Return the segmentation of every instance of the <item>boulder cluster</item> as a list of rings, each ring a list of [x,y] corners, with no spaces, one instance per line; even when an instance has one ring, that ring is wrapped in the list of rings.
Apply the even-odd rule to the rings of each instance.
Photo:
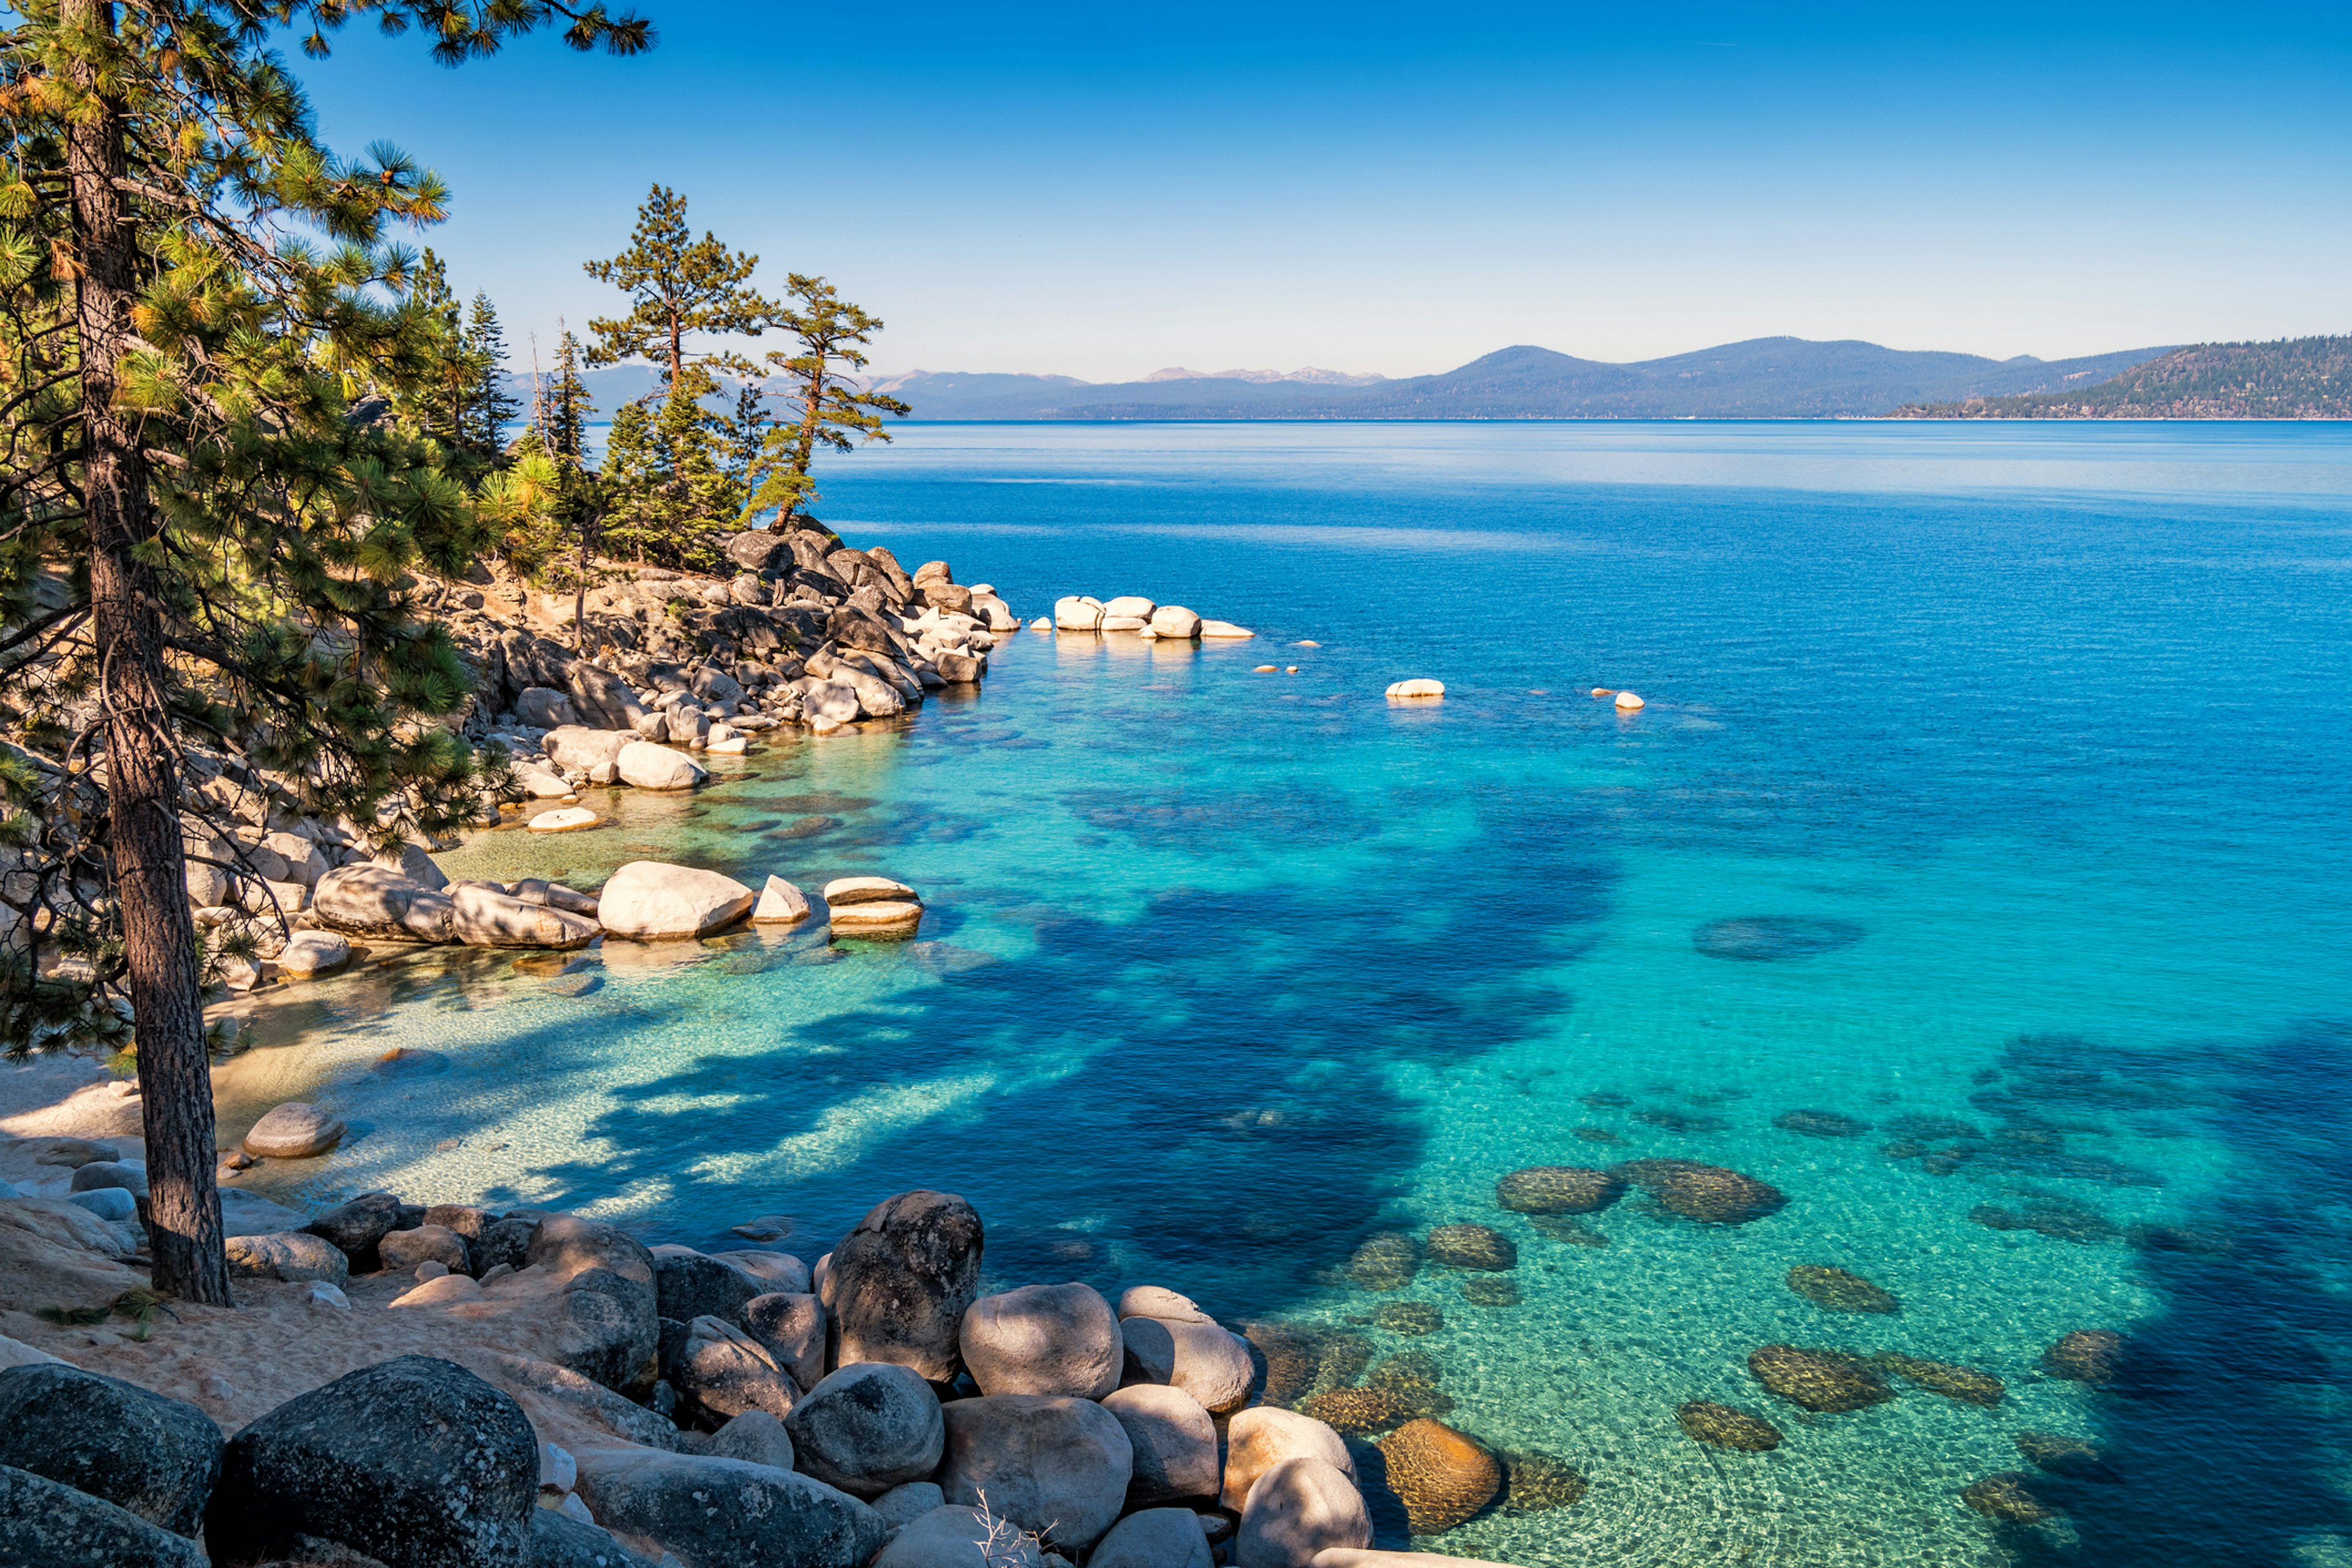
[[[1050,621],[1041,617],[1034,627],[1068,632],[1126,633],[1141,638],[1181,641],[1245,639],[1256,635],[1250,630],[1226,621],[1204,618],[1182,605],[1160,605],[1142,595],[1118,595],[1105,602],[1084,595],[1057,599]]]
[[[284,1231],[239,1237],[237,1272],[309,1289],[318,1334],[361,1333],[353,1315],[374,1310],[446,1325],[451,1354],[400,1354],[333,1377],[227,1433],[194,1405],[0,1339],[0,1561],[80,1565],[338,1563],[349,1568],[650,1567],[949,1568],[1405,1568],[1412,1561],[1377,1552],[1357,1459],[1330,1423],[1264,1403],[1251,1344],[1174,1289],[1137,1285],[1112,1301],[1081,1283],[1032,1285],[982,1294],[983,1225],[963,1198],[919,1190],[888,1198],[814,1262],[777,1247],[646,1247],[612,1226],[568,1214],[414,1205],[374,1192]],[[1422,1534],[1460,1524],[1507,1492],[1524,1506],[1564,1506],[1582,1492],[1582,1478],[1556,1461],[1496,1455],[1434,1419],[1414,1415],[1381,1443],[1386,1481]],[[478,1330],[510,1322],[530,1353],[481,1350]],[[383,1300],[353,1281],[398,1275],[408,1287]],[[739,1226],[746,1236],[783,1240],[790,1222]],[[1405,1365],[1391,1380],[1408,1391],[1434,1370]]]

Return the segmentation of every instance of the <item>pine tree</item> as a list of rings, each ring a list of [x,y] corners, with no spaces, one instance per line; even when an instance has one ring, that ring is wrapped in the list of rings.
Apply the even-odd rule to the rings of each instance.
[[[504,430],[521,410],[521,400],[508,389],[505,340],[493,303],[486,293],[475,294],[464,344],[464,359],[471,378],[470,393],[463,415],[463,438],[475,450],[494,458],[506,445]]]
[[[580,347],[575,335],[564,330],[560,340],[555,367],[545,395],[544,440],[549,454],[575,468],[586,468],[585,440],[588,416],[593,412],[593,401],[579,372]]]
[[[842,299],[826,279],[793,274],[787,283],[793,304],[776,310],[770,320],[797,339],[798,348],[768,354],[768,367],[786,379],[789,390],[783,395],[800,405],[800,419],[770,431],[749,477],[754,485],[747,502],[747,514],[779,513],[773,527],[780,531],[815,495],[809,471],[819,444],[846,452],[861,441],[890,440],[882,416],[908,414],[908,405],[887,395],[866,391],[850,376],[869,363],[864,350],[885,323]]]
[[[280,783],[307,811],[373,824],[387,801],[386,832],[429,832],[474,808],[473,759],[436,717],[459,709],[470,684],[444,628],[427,622],[403,586],[412,566],[457,574],[484,549],[489,519],[522,499],[509,480],[477,506],[429,444],[393,421],[352,417],[352,398],[372,387],[419,398],[446,361],[444,324],[416,295],[419,258],[383,241],[387,223],[437,221],[446,195],[437,179],[385,146],[347,163],[319,143],[310,108],[270,45],[273,25],[299,27],[312,56],[351,16],[373,11],[387,31],[423,28],[438,60],[454,65],[551,23],[572,47],[634,54],[652,41],[646,23],[552,0],[194,0],[119,9],[110,0],[15,0],[0,30],[0,87],[10,134],[0,153],[0,689],[13,743],[0,766],[1,834],[16,851],[0,964],[0,1032],[17,1048],[123,1035],[126,1003],[143,1098],[153,1288],[192,1301],[228,1303],[198,943],[188,904],[184,836],[213,832],[219,807],[183,788],[192,760]]]
[[[591,320],[590,365],[605,365],[639,356],[652,361],[665,373],[664,396],[699,398],[717,391],[715,371],[748,376],[754,373],[750,362],[734,352],[698,346],[692,340],[701,336],[757,336],[773,306],[748,286],[759,257],[734,251],[708,231],[695,242],[687,223],[687,198],[656,184],[639,210],[629,247],[610,260],[583,263],[588,275],[623,289],[631,306],[625,317]]]
[[[390,405],[420,433],[432,437],[455,453],[467,447],[468,398],[474,380],[459,302],[449,285],[445,264],[428,246],[422,252],[408,288],[409,301],[421,324],[417,347],[432,363],[432,370],[411,386],[387,386]]]

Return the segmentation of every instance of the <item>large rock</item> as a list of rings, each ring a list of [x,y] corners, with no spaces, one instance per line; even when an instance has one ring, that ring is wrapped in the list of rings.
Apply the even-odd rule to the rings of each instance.
[[[1099,602],[1085,596],[1071,596],[1056,600],[1054,609],[1055,624],[1059,630],[1084,632],[1098,630],[1103,618],[1104,607]]]
[[[824,1309],[814,1295],[802,1292],[772,1292],[754,1297],[743,1306],[743,1327],[804,1390],[812,1388],[824,1376],[826,1323]]]
[[[818,1294],[837,1326],[837,1364],[881,1361],[910,1366],[931,1382],[951,1382],[962,1366],[956,1342],[962,1316],[975,1298],[984,1237],[980,1216],[969,1203],[956,1195],[917,1190],[889,1198],[868,1213],[835,1250]]]
[[[495,888],[463,883],[451,889],[448,939],[470,946],[568,950],[586,946],[598,934],[598,922],[554,908],[529,902]]]
[[[568,771],[589,772],[601,763],[616,763],[620,751],[637,738],[633,731],[592,729],[573,724],[551,730],[542,741],[547,756],[559,767]]]
[[[629,731],[646,710],[626,682],[616,675],[584,659],[573,659],[565,667],[566,683],[576,712],[583,721],[605,731]]]
[[[1123,1290],[1116,1306],[1120,1321],[1141,1317],[1169,1321],[1208,1323],[1215,1321],[1188,1298],[1175,1291],[1158,1286],[1135,1286]]]
[[[1368,1509],[1352,1479],[1323,1459],[1303,1457],[1282,1461],[1258,1478],[1243,1510],[1234,1549],[1235,1568],[1310,1568],[1317,1552],[1332,1548],[1367,1548],[1371,1542],[1371,1526]]]
[[[304,930],[293,932],[288,939],[277,960],[282,971],[292,979],[306,980],[339,971],[350,962],[352,950],[347,938],[332,931]]]
[[[1159,605],[1149,614],[1150,629],[1159,637],[1189,640],[1199,636],[1202,619],[1197,614],[1181,605]]]
[[[650,1302],[656,1279],[655,1262],[649,1249],[614,1226],[569,1215],[548,1215],[532,1226],[524,1252],[525,1265],[545,1267],[552,1275],[564,1276],[597,1268],[608,1269],[648,1290]]]
[[[1088,1568],[1212,1568],[1213,1560],[1200,1516],[1183,1508],[1152,1508],[1131,1513],[1107,1533],[1087,1560]]]
[[[793,559],[791,547],[784,535],[760,529],[737,533],[728,540],[725,549],[728,558],[749,572],[756,573],[788,570]]]
[[[464,1239],[445,1226],[426,1224],[411,1229],[390,1232],[378,1243],[378,1257],[386,1270],[407,1272],[428,1261],[439,1262],[456,1273],[470,1273],[469,1258]]]
[[[751,910],[755,896],[748,887],[718,873],[650,861],[635,861],[623,866],[604,885],[599,895],[599,920],[610,934],[643,940],[698,938],[740,919]]]
[[[621,781],[636,787],[656,790],[679,790],[696,787],[707,775],[706,771],[685,753],[647,741],[636,740],[623,746],[614,760]]]
[[[347,1254],[324,1238],[301,1232],[235,1235],[225,1239],[226,1260],[231,1275],[293,1282],[323,1280],[340,1287],[349,1278],[350,1263]]]
[[[1357,1472],[1344,1440],[1328,1423],[1269,1405],[1236,1412],[1227,1426],[1227,1450],[1219,1500],[1222,1507],[1237,1514],[1244,1511],[1255,1481],[1280,1464],[1295,1458],[1316,1458],[1341,1472],[1352,1481]]]
[[[1624,1190],[1623,1180],[1604,1171],[1571,1166],[1538,1166],[1514,1171],[1497,1180],[1496,1199],[1501,1207],[1517,1212],[1538,1215],[1593,1213],[1612,1205]]]
[[[642,1448],[586,1449],[578,1454],[577,1493],[607,1529],[656,1542],[685,1568],[858,1568],[875,1555],[886,1534],[881,1519],[864,1503],[808,1476],[727,1458],[668,1453]]]
[[[614,1389],[635,1386],[654,1357],[659,1331],[650,1288],[607,1268],[584,1268],[565,1280],[558,1304],[560,1313],[556,1343],[551,1353],[563,1367]]]
[[[751,918],[755,923],[795,923],[808,918],[813,909],[804,892],[794,884],[779,876],[771,874],[759,895]]]
[[[352,934],[429,942],[450,942],[449,926],[454,909],[450,895],[373,862],[356,862],[334,869],[321,879],[314,891],[310,912],[325,926]]]
[[[1487,1504],[1503,1484],[1503,1470],[1494,1457],[1459,1432],[1433,1419],[1419,1418],[1404,1424],[1380,1442],[1389,1487],[1406,1506],[1411,1530],[1416,1536],[1440,1533],[1469,1520]]]
[[[1491,1227],[1475,1224],[1451,1224],[1433,1228],[1425,1244],[1429,1258],[1444,1265],[1472,1270],[1507,1271],[1517,1266],[1516,1244]]]
[[[0,1563],[14,1568],[205,1568],[206,1558],[195,1542],[161,1528],[116,1505],[37,1474],[0,1464]]]
[[[1120,1326],[1108,1302],[1089,1286],[1072,1284],[1028,1286],[976,1300],[962,1316],[959,1342],[964,1365],[983,1394],[1064,1395],[1097,1400],[1118,1387],[1124,1357]]]
[[[730,1419],[702,1445],[700,1452],[716,1457],[733,1458],[787,1470],[795,1468],[795,1455],[790,1436],[782,1421],[765,1410],[748,1410]]]
[[[529,1562],[530,1519],[539,1486],[539,1442],[515,1399],[451,1362],[405,1355],[354,1373],[289,1401],[241,1430],[229,1443],[206,1525],[206,1542],[216,1568],[231,1568],[296,1555],[302,1537],[334,1542],[393,1568],[524,1568]]]
[[[1004,1521],[973,1506],[947,1505],[928,1511],[904,1525],[874,1563],[872,1568],[1045,1568],[1045,1558],[1033,1540]]]
[[[1247,1401],[1255,1375],[1247,1343],[1213,1321],[1197,1323],[1149,1318],[1131,1318],[1120,1325],[1126,1352],[1127,1381],[1133,1383],[1165,1383],[1185,1391],[1206,1408],[1220,1413],[1236,1409]]]
[[[798,1386],[759,1343],[734,1324],[716,1317],[701,1316],[689,1322],[684,1343],[667,1373],[685,1406],[700,1414],[713,1427],[748,1410],[762,1409],[782,1420],[791,1414],[798,1397]]]
[[[1210,1414],[1191,1395],[1177,1388],[1143,1384],[1115,1390],[1100,1401],[1128,1434],[1133,1453],[1127,1506],[1133,1508],[1178,1500],[1215,1496],[1220,1482],[1216,1430]]]
[[[785,1422],[801,1470],[857,1497],[875,1498],[902,1483],[927,1478],[938,1468],[946,1437],[940,1403],[922,1377],[912,1369],[889,1363],[867,1363],[845,1367],[820,1381],[794,1407]]]
[[[576,725],[579,716],[567,693],[549,688],[533,686],[523,689],[515,698],[513,706],[516,715],[532,728],[546,730]]]
[[[1676,1419],[1685,1434],[1702,1444],[1728,1450],[1752,1452],[1769,1451],[1778,1447],[1783,1437],[1778,1428],[1757,1415],[1712,1402],[1696,1401],[1679,1406]]]
[[[226,1237],[271,1234],[299,1229],[307,1221],[307,1216],[298,1211],[264,1200],[257,1195],[225,1187],[220,1192]]]
[[[1120,1422],[1099,1405],[1078,1398],[1023,1395],[993,1395],[953,1401],[944,1407],[947,1449],[936,1479],[950,1503],[986,1506],[1023,1529],[1044,1532],[1048,1544],[1061,1549],[1084,1548],[1098,1539],[1121,1512],[1132,1470],[1132,1447]]]
[[[0,1464],[33,1473],[123,1508],[149,1522],[183,1536],[196,1536],[219,1471],[224,1444],[218,1426],[198,1407],[68,1363],[52,1362],[0,1370]]]
[[[244,1138],[242,1146],[246,1153],[267,1158],[305,1158],[322,1153],[334,1147],[346,1131],[343,1121],[305,1102],[283,1102],[263,1115]]]

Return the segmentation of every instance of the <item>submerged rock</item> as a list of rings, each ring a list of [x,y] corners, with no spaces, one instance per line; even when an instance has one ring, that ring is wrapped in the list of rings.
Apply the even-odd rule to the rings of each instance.
[[[1362,1289],[1383,1291],[1402,1289],[1411,1284],[1420,1267],[1420,1249],[1412,1238],[1405,1233],[1389,1232],[1373,1236],[1358,1247],[1346,1268],[1349,1278]]]
[[[2123,1371],[2129,1342],[2117,1331],[2104,1330],[2072,1331],[2045,1351],[2042,1359],[2044,1366],[2055,1375],[2097,1386],[2110,1385],[2118,1380]]]
[[[1506,1474],[1504,1506],[1514,1512],[1545,1511],[1574,1506],[1588,1489],[1588,1481],[1574,1466],[1543,1454],[1506,1452],[1499,1456]]]
[[[1859,1136],[1870,1130],[1871,1123],[1835,1112],[1815,1110],[1796,1110],[1785,1112],[1774,1119],[1773,1125],[1780,1130],[1815,1138],[1840,1139]]]
[[[1441,1369],[1435,1358],[1423,1352],[1410,1350],[1389,1357],[1371,1369],[1366,1379],[1367,1388],[1396,1396],[1412,1416],[1434,1416],[1450,1413],[1454,1402],[1440,1386]]]
[[[2013,1471],[1985,1477],[1966,1487],[1960,1495],[1964,1503],[1971,1510],[1986,1517],[2008,1522],[2029,1524],[2041,1522],[2057,1510],[2044,1504],[2032,1495],[2026,1477]]]
[[[2092,1245],[2114,1239],[2122,1234],[2120,1227],[2095,1208],[2065,1198],[2035,1198],[2015,1211],[1993,1205],[1978,1205],[1968,1215],[1973,1222],[1996,1230],[2027,1230],[2079,1245]]]
[[[1541,1234],[1551,1239],[1576,1246],[1596,1247],[1609,1246],[1610,1238],[1580,1218],[1571,1215],[1538,1215],[1530,1217],[1530,1224]]]
[[[1460,1294],[1473,1305],[1484,1308],[1503,1308],[1519,1305],[1522,1299],[1517,1284],[1507,1278],[1480,1277],[1463,1281]]]
[[[1895,1396],[1882,1373],[1866,1360],[1840,1352],[1805,1349],[1785,1344],[1768,1344],[1751,1352],[1747,1361],[1751,1373],[1770,1391],[1807,1410],[1828,1413],[1850,1412],[1891,1400]]]
[[[1684,1404],[1677,1410],[1677,1420],[1683,1430],[1695,1440],[1714,1447],[1749,1452],[1768,1451],[1778,1447],[1782,1436],[1777,1427],[1759,1416],[1712,1402],[1697,1401]]]
[[[1883,1288],[1843,1269],[1827,1266],[1800,1265],[1789,1269],[1785,1281],[1789,1289],[1827,1310],[1892,1314],[1899,1310],[1898,1299]]]
[[[1471,1519],[1492,1500],[1503,1484],[1503,1471],[1496,1458],[1459,1431],[1432,1419],[1421,1418],[1403,1424],[1378,1445],[1386,1461],[1387,1483],[1406,1507],[1412,1531],[1416,1536],[1440,1533]]]
[[[1728,1169],[1682,1159],[1662,1158],[1631,1162],[1613,1168],[1613,1173],[1647,1192],[1670,1212],[1703,1223],[1738,1225],[1769,1215],[1785,1206],[1786,1197],[1769,1184]]]
[[[1832,952],[1861,940],[1864,928],[1848,921],[1768,916],[1724,919],[1701,924],[1692,933],[1693,947],[1706,955],[1742,962],[1780,962],[1801,960]]]
[[[1461,1268],[1504,1272],[1517,1267],[1517,1248],[1508,1237],[1486,1226],[1473,1224],[1453,1224],[1433,1228],[1427,1238],[1427,1255],[1441,1264]]]
[[[1417,1336],[1433,1332],[1443,1327],[1444,1319],[1441,1310],[1433,1303],[1416,1301],[1383,1303],[1372,1316],[1375,1325],[1389,1331],[1408,1336]]]
[[[2013,1440],[2020,1453],[2034,1466],[2048,1472],[2072,1479],[2112,1481],[2117,1479],[2105,1462],[2103,1451],[2090,1441],[2072,1436],[2028,1431],[2016,1434]]]
[[[1623,1141],[1615,1131],[1596,1126],[1580,1126],[1572,1130],[1571,1136],[1580,1141],[1601,1145],[1618,1145]]]
[[[1496,1202],[1504,1209],[1528,1215],[1562,1215],[1594,1213],[1614,1203],[1625,1189],[1622,1179],[1604,1171],[1568,1166],[1538,1166],[1514,1171],[1500,1178],[1496,1184]]]
[[[1871,1357],[1874,1363],[1927,1390],[1958,1401],[1990,1407],[1999,1405],[2005,1394],[2003,1380],[1991,1373],[1952,1363],[1917,1358],[1893,1352],[1882,1352]]]
[[[1381,1388],[1352,1387],[1328,1390],[1307,1398],[1298,1407],[1298,1412],[1349,1436],[1368,1436],[1389,1430],[1416,1416],[1413,1402],[1395,1391]]]

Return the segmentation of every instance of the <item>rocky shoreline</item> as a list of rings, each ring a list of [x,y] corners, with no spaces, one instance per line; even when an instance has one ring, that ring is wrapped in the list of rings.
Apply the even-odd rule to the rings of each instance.
[[[1171,1289],[1131,1286],[1114,1303],[1083,1283],[1041,1284],[981,1293],[983,1224],[962,1198],[920,1190],[888,1198],[812,1262],[792,1220],[770,1215],[736,1227],[748,1245],[717,1252],[640,1244],[614,1226],[564,1214],[414,1205],[373,1192],[311,1219],[232,1194],[239,1310],[166,1305],[143,1293],[135,1220],[110,1221],[71,1199],[2,1196],[0,1201],[0,1561],[96,1568],[190,1564],[411,1568],[732,1568],[766,1563],[820,1568],[1404,1568],[1454,1560],[1375,1551],[1368,1491],[1403,1500],[1417,1528],[1475,1514],[1498,1493],[1501,1463],[1465,1436],[1428,1416],[1403,1423],[1376,1449],[1351,1446],[1330,1423],[1269,1401],[1275,1357]],[[108,1143],[47,1138],[0,1149],[0,1169],[69,1172],[78,1196],[104,1189],[81,1174],[124,1164]]]

